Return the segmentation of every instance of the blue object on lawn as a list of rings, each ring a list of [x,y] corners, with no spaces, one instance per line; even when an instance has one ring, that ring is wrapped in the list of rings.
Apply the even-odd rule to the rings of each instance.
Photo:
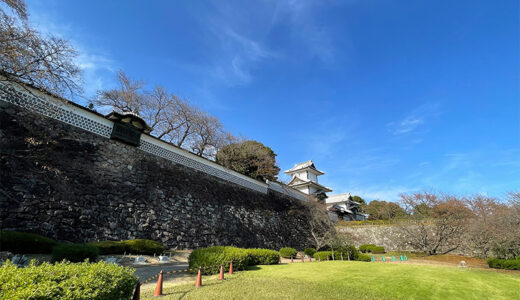
[[[405,261],[408,260],[406,255],[405,254],[404,259]]]
[[[402,255],[400,255],[400,261],[403,261],[404,259]]]
[[[384,256],[382,258],[382,262],[386,262],[386,260]]]
[[[372,256],[371,259],[372,262],[375,262],[376,260],[374,256]]]
[[[395,255],[394,257],[393,255],[391,259],[394,263],[396,260]]]

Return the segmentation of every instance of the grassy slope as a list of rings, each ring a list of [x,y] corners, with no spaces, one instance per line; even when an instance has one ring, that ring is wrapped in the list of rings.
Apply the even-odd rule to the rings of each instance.
[[[217,282],[214,276],[203,278],[203,288],[194,288],[192,284],[188,285],[164,286],[164,292],[168,296],[162,299],[231,299],[520,299],[520,274],[511,273],[507,274],[484,270],[460,269],[455,267],[353,262],[335,262],[312,263],[266,266],[260,266],[250,271],[237,273],[224,282]],[[144,299],[152,299],[153,286],[143,288]]]

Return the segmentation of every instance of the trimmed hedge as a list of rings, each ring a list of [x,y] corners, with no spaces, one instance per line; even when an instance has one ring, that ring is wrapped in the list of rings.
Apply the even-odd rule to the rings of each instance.
[[[359,261],[367,262],[371,262],[371,257],[369,255],[363,254],[359,254],[356,260]]]
[[[135,240],[117,241],[107,241],[91,242],[87,244],[93,246],[99,249],[100,254],[104,255],[111,254],[124,254],[125,252],[135,254],[147,254],[151,255],[156,254],[162,254],[165,249],[163,245],[157,242],[152,240],[142,239],[133,239]]]
[[[328,259],[326,258],[332,259],[332,252],[330,251],[319,251],[315,253],[314,252],[314,256],[313,254],[315,260],[319,260],[321,259],[323,261]]]
[[[307,248],[304,250],[304,254],[310,256],[312,256],[318,251],[314,248]]]
[[[374,254],[384,254],[385,252],[385,248],[382,246],[375,246],[370,249],[370,252]]]
[[[384,254],[385,252],[385,251],[384,247],[380,246],[377,246],[373,244],[366,244],[364,245],[360,245],[359,247],[359,251],[363,253]]]
[[[359,251],[363,253],[365,253],[370,252],[369,248],[373,247],[377,247],[376,246],[375,244],[364,244],[359,246]]]
[[[64,243],[65,244],[60,244],[54,247],[52,253],[52,262],[67,260],[71,262],[82,262],[88,259],[91,261],[95,261],[99,254],[99,249],[93,246],[89,245],[80,244]]]
[[[10,231],[0,231],[0,251],[8,251],[12,252],[16,254],[51,254],[53,247],[57,244],[54,240],[44,237],[40,235],[22,232]]]
[[[512,259],[508,259],[488,258],[487,262],[490,268],[494,268],[512,270],[520,270],[520,258]]]
[[[79,300],[86,299],[131,299],[137,279],[133,274],[133,269],[102,262],[94,263],[82,263],[76,264],[65,262],[53,264],[45,263],[37,266],[32,261],[28,267],[20,268],[10,262],[7,262],[0,267],[0,299],[75,299]]]
[[[214,246],[212,247],[196,249],[188,256],[189,267],[194,273],[198,267],[202,267],[202,273],[206,275],[215,274],[219,272],[221,263],[225,269],[229,268],[230,261],[233,261],[233,270],[246,270],[248,266],[257,265],[265,265],[278,264],[279,260],[279,252],[273,250],[257,248],[250,249],[246,249],[228,246]]]
[[[293,248],[289,247],[283,247],[285,248],[281,248],[279,252],[282,257],[287,258],[292,258],[290,257],[296,258],[297,254],[297,250]]]
[[[126,250],[126,246],[124,242],[112,241],[102,241],[98,242],[91,242],[87,244],[95,247],[99,249],[99,253],[102,255],[115,254],[124,254]]]
[[[219,272],[221,263],[226,269],[229,268],[230,261],[232,261],[234,270],[246,270],[251,263],[251,257],[247,250],[239,248],[227,246],[214,246],[212,247],[196,249],[189,255],[188,260],[190,269],[197,269],[198,267],[202,267],[202,273],[206,275],[215,274]]]
[[[278,264],[279,260],[279,256],[280,256],[278,251],[271,250],[267,249],[256,248],[252,249],[246,249],[250,256],[250,265],[267,265]]]
[[[127,240],[122,242],[125,246],[125,250],[133,254],[147,254],[151,255],[156,254],[162,254],[165,249],[163,245],[157,242],[152,240],[142,239],[135,239],[133,240]]]

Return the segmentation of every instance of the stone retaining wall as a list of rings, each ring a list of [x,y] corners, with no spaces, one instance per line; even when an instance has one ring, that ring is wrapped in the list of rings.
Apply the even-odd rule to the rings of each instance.
[[[157,240],[172,248],[191,248],[213,245],[234,245],[242,247],[266,247],[276,249],[286,245],[301,248],[307,246],[308,223],[306,209],[301,201],[270,189],[265,193],[256,191],[130,146],[6,102],[0,100],[0,228],[4,230],[15,230],[32,232],[60,240],[83,242],[98,240],[117,240],[135,238],[145,238]]]

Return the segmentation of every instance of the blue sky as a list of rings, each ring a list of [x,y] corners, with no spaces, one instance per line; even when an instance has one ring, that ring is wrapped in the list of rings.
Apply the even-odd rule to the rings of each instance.
[[[459,194],[482,193],[503,198],[507,192],[520,189],[520,64],[518,1],[387,1],[383,0],[313,1],[91,1],[28,1],[31,22],[42,32],[49,32],[68,38],[81,53],[78,62],[84,70],[86,95],[92,95],[97,89],[112,87],[116,70],[123,69],[131,76],[164,86],[221,119],[228,130],[262,142],[275,150],[280,167],[284,170],[299,162],[311,159],[326,174],[319,180],[337,193],[350,192],[369,199],[397,200],[399,193],[426,189]]]

